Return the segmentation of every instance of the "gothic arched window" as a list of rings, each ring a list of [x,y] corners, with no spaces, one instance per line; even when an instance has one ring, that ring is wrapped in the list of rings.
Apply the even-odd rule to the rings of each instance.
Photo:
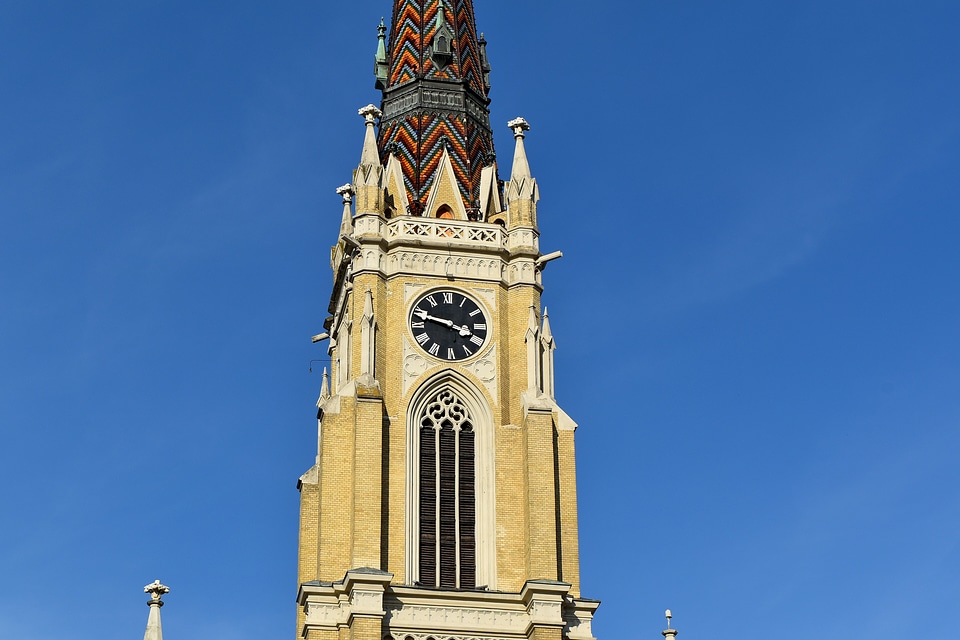
[[[461,400],[449,389],[444,389],[431,398],[424,406],[418,417],[419,439],[419,583],[426,587],[471,589],[476,588],[477,563],[476,524],[476,477],[475,430],[469,411]]]

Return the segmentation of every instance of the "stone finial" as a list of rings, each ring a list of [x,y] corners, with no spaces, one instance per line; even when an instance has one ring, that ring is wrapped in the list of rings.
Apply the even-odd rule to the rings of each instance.
[[[162,627],[160,609],[165,603],[161,600],[162,596],[170,592],[170,588],[164,585],[158,580],[145,586],[143,591],[153,596],[147,603],[150,609],[145,633],[144,640],[163,640]]]
[[[388,81],[389,67],[387,58],[386,43],[385,45],[387,28],[382,17],[378,29],[378,43],[375,58],[375,79],[376,77],[375,88],[382,90],[386,90]]]
[[[529,308],[528,327],[525,334],[525,338],[527,357],[527,371],[528,375],[527,388],[528,392],[535,396],[539,395],[541,388],[540,328],[540,324],[538,314],[538,310],[535,305],[531,304]]]
[[[330,397],[329,376],[328,371],[326,367],[324,367],[322,377],[320,396],[320,402],[324,401]]]
[[[508,122],[508,126],[514,133],[515,137],[520,138],[525,137],[525,132],[530,130],[530,125],[524,118],[519,117]]]
[[[170,588],[162,584],[159,580],[155,580],[154,582],[144,587],[144,592],[152,595],[153,600],[160,601],[162,597],[170,592]]]
[[[542,324],[540,341],[541,345],[541,389],[544,395],[550,398],[555,398],[555,375],[554,352],[556,349],[556,343],[553,336],[550,324],[548,311],[545,306],[542,316]]]
[[[372,319],[374,314],[373,309],[373,300],[372,291],[368,286],[364,298],[364,308],[363,317]]]
[[[376,124],[376,121],[382,117],[382,111],[372,104],[370,104],[358,110],[358,114],[362,117],[364,117],[366,125],[371,126]]]
[[[342,196],[343,200],[343,208],[340,232],[341,235],[351,235],[354,229],[353,224],[353,219],[351,205],[354,193],[354,189],[351,184],[347,184],[340,187],[336,190],[337,194]]]
[[[358,205],[362,204],[364,194],[362,188],[366,186],[375,186],[379,184],[380,174],[382,170],[375,126],[377,121],[382,115],[380,110],[371,104],[358,110],[359,115],[365,118],[365,133],[360,164],[361,169],[355,175],[354,180],[359,188],[361,197],[358,201]]]
[[[374,312],[374,304],[372,291],[368,286],[364,296],[364,309],[361,321],[361,367],[359,380],[366,386],[372,386],[376,384],[375,377],[376,347],[376,324]]]
[[[528,323],[528,332],[534,335],[539,335],[540,323],[538,317],[537,310],[535,306],[531,304],[529,308]]]
[[[662,632],[662,634],[666,640],[675,640],[678,633],[677,631],[671,628],[671,624],[672,614],[671,610],[667,609],[665,615],[667,622],[667,629]]]
[[[552,340],[553,338],[552,332],[549,319],[548,309],[545,307],[543,312],[542,327],[542,335],[545,340]]]
[[[533,199],[534,182],[529,182],[525,191],[522,186],[525,180],[532,177],[525,149],[524,140],[526,131],[530,131],[530,126],[527,121],[523,118],[518,117],[507,124],[514,132],[516,143],[513,165],[511,175],[511,181],[517,183],[515,187],[526,192],[517,195],[526,199]]]
[[[348,204],[352,202],[354,191],[352,184],[346,184],[336,189],[336,193],[342,196],[344,204]]]

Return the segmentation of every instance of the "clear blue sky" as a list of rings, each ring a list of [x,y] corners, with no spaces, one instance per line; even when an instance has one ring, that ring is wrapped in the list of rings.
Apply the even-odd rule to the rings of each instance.
[[[955,639],[960,588],[960,73],[960,4],[954,0],[530,1],[477,0],[478,20],[489,41],[498,151],[510,158],[509,119],[521,114],[533,124],[527,148],[541,187],[543,248],[566,253],[546,271],[546,298],[558,343],[559,401],[581,425],[578,438],[583,593],[603,601],[594,629],[600,640],[659,638],[666,607],[684,639]],[[341,217],[335,188],[347,181],[359,159],[363,129],[356,108],[377,100],[372,73],[377,23],[391,1],[3,0],[0,11],[0,637],[15,640],[116,640],[141,637],[148,613],[141,587],[158,577],[173,588],[163,618],[169,640],[293,638],[298,477],[314,460],[318,375],[308,362],[325,354],[308,339],[320,330],[330,289],[327,256]]]

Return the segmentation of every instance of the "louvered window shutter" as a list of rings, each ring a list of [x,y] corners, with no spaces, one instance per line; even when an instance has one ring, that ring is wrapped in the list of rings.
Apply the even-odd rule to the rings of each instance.
[[[425,407],[420,420],[420,468],[419,539],[420,585],[431,587],[471,589],[476,588],[476,508],[475,485],[475,433],[468,413],[460,401],[449,391],[443,391]]]
[[[420,433],[420,508],[419,513],[420,523],[420,583],[426,586],[436,586],[436,523],[436,503],[437,499],[436,484],[436,456],[437,432],[426,418]]]
[[[474,432],[471,424],[467,423],[459,433],[459,464],[460,468],[459,477],[459,493],[460,553],[460,587],[464,589],[471,589],[476,588],[476,542],[475,477]]]

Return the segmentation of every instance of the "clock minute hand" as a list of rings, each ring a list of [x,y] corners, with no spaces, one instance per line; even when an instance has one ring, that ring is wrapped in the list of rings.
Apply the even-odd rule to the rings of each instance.
[[[413,314],[422,320],[427,320],[432,321],[445,326],[449,328],[454,328],[453,321],[440,318],[430,315],[425,311],[419,309],[415,309]]]

